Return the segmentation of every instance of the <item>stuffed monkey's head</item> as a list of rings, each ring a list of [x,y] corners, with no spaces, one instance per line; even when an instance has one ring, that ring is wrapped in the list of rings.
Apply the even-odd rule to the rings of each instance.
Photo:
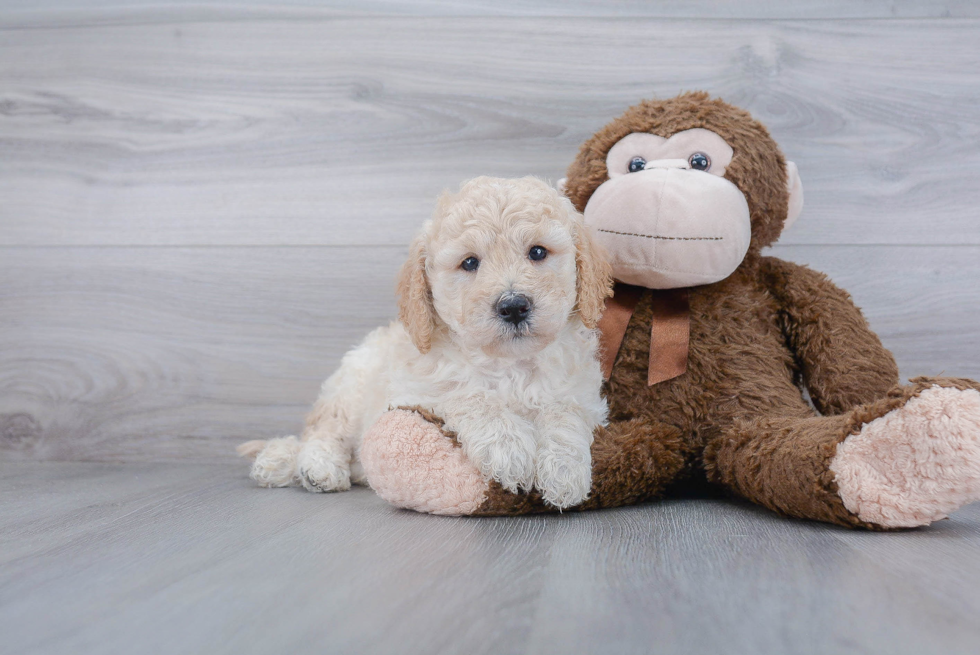
[[[746,112],[697,91],[661,101],[646,101],[632,107],[585,143],[569,170],[564,190],[608,253],[616,280],[650,288],[675,288],[712,283],[728,277],[740,265],[748,252],[756,252],[775,241],[785,226],[794,220],[802,207],[802,188],[795,164],[787,162],[766,129]]]

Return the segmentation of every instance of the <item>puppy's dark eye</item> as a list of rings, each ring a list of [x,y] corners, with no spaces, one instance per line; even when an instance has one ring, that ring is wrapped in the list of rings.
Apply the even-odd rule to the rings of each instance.
[[[645,169],[646,160],[641,157],[634,157],[629,164],[628,171],[631,173],[641,171]]]
[[[529,251],[528,255],[531,260],[536,261],[544,260],[548,253],[544,247],[535,245]]]
[[[463,270],[470,272],[477,270],[479,266],[480,262],[478,258],[472,256],[463,260],[460,266]]]
[[[711,164],[710,159],[705,153],[699,152],[693,154],[689,157],[688,161],[692,169],[697,170],[705,171],[709,169]]]

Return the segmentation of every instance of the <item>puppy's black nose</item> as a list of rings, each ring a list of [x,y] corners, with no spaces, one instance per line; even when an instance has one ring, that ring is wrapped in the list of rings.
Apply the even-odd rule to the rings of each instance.
[[[506,322],[511,323],[516,326],[527,319],[531,309],[530,299],[523,295],[517,294],[502,297],[498,302],[496,307],[499,317]]]

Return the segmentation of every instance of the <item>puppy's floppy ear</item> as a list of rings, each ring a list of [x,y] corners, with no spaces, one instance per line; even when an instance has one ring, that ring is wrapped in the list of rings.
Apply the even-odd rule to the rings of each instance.
[[[579,216],[574,225],[576,246],[577,280],[577,309],[582,322],[590,329],[595,329],[603,312],[605,299],[612,295],[612,286],[611,267],[606,261],[603,251]]]
[[[420,233],[411,244],[409,255],[401,270],[397,285],[397,292],[399,300],[399,317],[414,344],[421,353],[427,353],[431,348],[431,339],[434,328],[435,312],[425,267],[426,262],[425,235]]]

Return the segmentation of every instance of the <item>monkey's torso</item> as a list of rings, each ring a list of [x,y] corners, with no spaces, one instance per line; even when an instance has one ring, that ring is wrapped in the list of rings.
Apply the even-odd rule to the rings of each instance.
[[[782,328],[785,319],[781,305],[767,287],[759,257],[746,260],[737,271],[723,281],[690,289],[690,338],[687,371],[678,377],[652,386],[647,385],[651,324],[653,320],[652,294],[664,291],[645,291],[630,320],[606,390],[612,421],[640,418],[677,427],[687,442],[691,458],[697,461],[705,445],[729,429],[738,419],[764,416],[793,417],[814,416],[814,410],[804,401],[798,381],[800,377],[799,365]]]

